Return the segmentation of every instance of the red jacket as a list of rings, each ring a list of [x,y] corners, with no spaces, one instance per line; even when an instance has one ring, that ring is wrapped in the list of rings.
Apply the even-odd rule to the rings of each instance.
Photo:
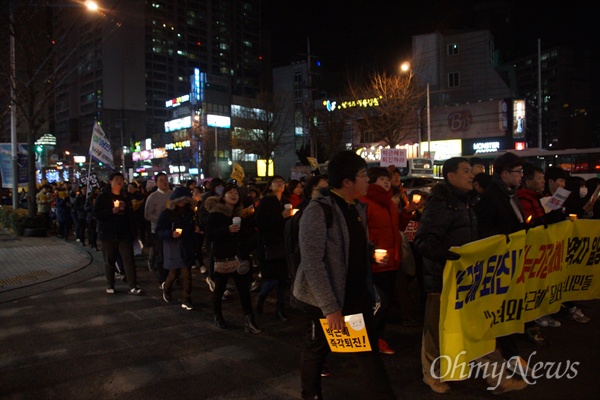
[[[527,188],[523,187],[517,190],[517,196],[524,214],[525,218],[532,217],[530,223],[532,223],[536,220],[545,216],[545,212],[539,200],[543,197],[543,194]]]
[[[388,263],[384,265],[373,263],[372,268],[374,273],[400,269],[401,259],[401,237],[399,231],[399,224],[400,218],[397,205],[392,200],[393,193],[391,189],[387,191],[379,185],[374,184],[370,184],[366,195],[359,200],[367,204],[367,224],[369,231],[369,240],[378,248],[387,250],[388,259]]]

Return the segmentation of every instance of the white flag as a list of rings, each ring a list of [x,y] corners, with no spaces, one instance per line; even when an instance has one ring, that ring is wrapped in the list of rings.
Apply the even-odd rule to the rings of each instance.
[[[99,162],[106,164],[112,168],[113,166],[113,156],[111,146],[109,141],[101,127],[96,121],[93,128],[92,138],[89,151],[89,155],[94,159]]]

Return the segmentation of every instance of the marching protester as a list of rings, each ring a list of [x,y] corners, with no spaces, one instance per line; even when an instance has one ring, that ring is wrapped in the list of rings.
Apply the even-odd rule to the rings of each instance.
[[[195,247],[196,243],[194,233],[199,230],[194,221],[194,208],[196,203],[192,198],[191,193],[187,187],[177,187],[171,194],[166,209],[161,212],[156,223],[155,232],[162,244],[163,266],[168,273],[163,286],[163,299],[168,303],[172,303],[172,287],[175,280],[181,278],[183,293],[182,308],[189,311],[193,309],[191,296],[192,282],[191,268],[195,261]]]
[[[283,177],[276,175],[271,178],[255,214],[255,222],[258,229],[258,245],[257,252],[259,259],[262,282],[261,289],[257,299],[256,308],[257,314],[262,314],[265,300],[272,289],[276,288],[277,293],[276,314],[279,319],[283,321],[287,320],[284,309],[286,292],[288,288],[288,274],[284,238],[284,228],[286,220],[292,215],[292,209],[285,193],[285,181]]]
[[[167,175],[161,172],[155,175],[156,190],[147,197],[144,212],[144,216],[146,220],[150,221],[151,225],[151,232],[149,236],[150,251],[148,258],[148,269],[156,272],[161,290],[168,273],[163,267],[163,253],[162,240],[156,234],[155,230],[159,215],[166,207],[172,193]]]
[[[342,151],[333,156],[328,165],[328,179],[331,190],[325,190],[306,207],[300,220],[299,245],[302,256],[294,282],[293,291],[294,298],[303,303],[308,324],[300,364],[302,399],[323,399],[321,382],[323,363],[331,351],[319,320],[326,317],[329,329],[340,330],[345,328],[344,315],[363,313],[369,341],[372,345],[372,351],[352,353],[365,383],[371,391],[373,399],[396,399],[395,395],[379,352],[377,332],[373,315],[377,310],[377,296],[373,285],[371,267],[372,252],[368,240],[365,205],[357,200],[367,193],[368,183],[365,160],[352,151]],[[332,212],[331,228],[326,226],[325,207],[329,207]]]
[[[95,202],[93,213],[98,225],[98,237],[101,242],[104,261],[104,269],[107,286],[106,293],[115,294],[115,265],[119,256],[123,264],[127,281],[129,287],[128,294],[139,295],[143,292],[137,285],[137,280],[133,249],[133,243],[135,232],[135,225],[132,208],[123,190],[124,182],[123,173],[115,172],[109,176],[109,186],[98,197]]]
[[[472,207],[470,195],[473,189],[473,178],[472,169],[467,158],[454,157],[445,161],[442,170],[444,181],[435,185],[432,190],[420,220],[415,240],[415,246],[423,258],[424,283],[427,294],[421,353],[423,380],[435,393],[446,393],[450,391],[450,385],[440,380],[439,362],[435,362],[440,356],[439,340],[440,336],[439,326],[440,320],[441,295],[443,283],[443,272],[446,261],[460,259],[459,255],[449,250],[452,246],[460,246],[478,239],[478,220]],[[514,378],[508,378],[503,372],[495,376],[490,375],[486,378],[492,387],[497,387],[494,394],[523,389],[528,385],[525,381]],[[496,351],[479,359],[483,364],[503,363],[502,356]]]
[[[247,276],[250,270],[250,266],[248,246],[248,240],[252,235],[251,228],[242,217],[243,208],[238,190],[235,185],[226,185],[221,195],[209,197],[205,200],[205,205],[208,215],[204,230],[207,240],[210,244],[213,269],[212,278],[215,284],[212,299],[215,326],[226,329],[227,325],[222,313],[222,298],[226,289],[227,281],[232,278],[238,291],[241,305],[245,316],[244,329],[247,333],[257,334],[261,332],[255,321],[250,294],[250,282]]]

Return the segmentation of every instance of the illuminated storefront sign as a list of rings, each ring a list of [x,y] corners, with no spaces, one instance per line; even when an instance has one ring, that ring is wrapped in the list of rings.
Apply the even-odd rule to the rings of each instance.
[[[473,144],[473,149],[475,153],[480,153],[497,152],[501,147],[500,142],[495,141],[493,142],[477,142]]]
[[[346,101],[340,102],[339,104],[335,101],[328,100],[324,100],[322,104],[329,111],[333,111],[337,109],[345,109],[357,107],[378,107],[381,97],[375,98]]]
[[[166,144],[165,147],[166,150],[180,150],[184,148],[192,146],[189,140],[185,140],[187,141],[183,141],[171,143]]]
[[[524,138],[525,136],[526,119],[525,118],[525,100],[514,100],[513,105],[513,138]]]
[[[144,150],[137,152],[132,152],[132,160],[134,162],[147,160],[159,158],[166,158],[168,155],[165,148],[163,147],[161,148],[157,148],[149,150]]]
[[[227,116],[223,116],[211,114],[207,114],[207,126],[211,127],[222,128],[230,128],[231,124],[231,118]]]
[[[165,128],[165,132],[171,132],[179,130],[184,129],[190,128],[192,125],[192,120],[191,116],[187,116],[187,117],[177,119],[165,122],[164,124]]]
[[[190,96],[191,95],[187,94],[186,95],[180,96],[176,98],[169,100],[165,103],[166,108],[177,107],[181,105],[183,103],[190,101]]]

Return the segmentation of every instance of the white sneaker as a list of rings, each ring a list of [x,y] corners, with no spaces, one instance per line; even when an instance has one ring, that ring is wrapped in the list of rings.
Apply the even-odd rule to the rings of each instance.
[[[546,315],[536,319],[535,322],[542,327],[560,327],[561,323],[550,316]]]
[[[206,284],[207,282],[210,291],[213,292],[214,292],[215,286],[215,284],[210,277],[207,277],[206,280]]]
[[[115,292],[114,288],[107,288],[106,291],[107,294],[114,294]]]
[[[583,314],[581,310],[577,307],[571,307],[573,308],[569,309],[570,313],[569,318],[577,322],[582,323],[586,323],[590,322],[591,319]]]

